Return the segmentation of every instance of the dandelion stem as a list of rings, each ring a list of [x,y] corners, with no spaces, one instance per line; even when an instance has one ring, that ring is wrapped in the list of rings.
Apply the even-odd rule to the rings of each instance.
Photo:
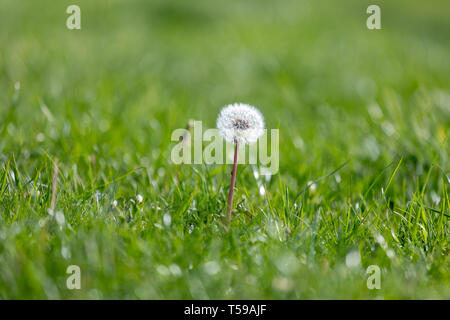
[[[231,219],[232,209],[233,204],[234,192],[236,176],[237,167],[238,153],[239,142],[237,141],[235,144],[234,160],[233,167],[231,175],[231,180],[227,204],[227,223],[230,223]]]
[[[53,213],[55,208],[56,200],[57,187],[58,179],[58,160],[56,157],[53,163],[53,174],[52,183],[51,198],[51,202],[50,209],[53,215]]]

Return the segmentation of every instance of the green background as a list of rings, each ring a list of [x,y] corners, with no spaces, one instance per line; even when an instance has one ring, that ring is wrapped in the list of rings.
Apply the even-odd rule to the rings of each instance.
[[[450,2],[446,0],[414,1],[147,1],[0,1],[0,299],[124,298],[181,299],[235,298],[256,299],[345,299],[450,298],[449,275],[449,153],[448,136],[450,124]],[[172,130],[185,127],[190,119],[201,120],[204,128],[213,128],[221,106],[239,101],[254,105],[263,113],[267,128],[280,128],[280,172],[269,179],[254,176],[258,169],[250,165],[239,165],[234,214],[229,233],[222,227],[231,166],[171,165],[170,160]],[[66,29],[66,7],[72,3],[81,7],[81,30]],[[70,264],[81,267],[81,290],[66,289],[66,269]],[[372,4],[380,5],[382,30],[368,30],[366,8]],[[377,264],[381,270],[381,290],[368,290],[366,268]],[[58,158],[58,174],[54,218],[50,216],[53,168]],[[307,183],[326,176],[309,189]],[[143,196],[143,203],[136,203],[137,193]]]

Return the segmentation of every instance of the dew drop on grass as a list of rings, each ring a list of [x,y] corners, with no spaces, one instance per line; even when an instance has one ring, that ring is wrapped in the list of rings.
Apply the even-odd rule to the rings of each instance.
[[[259,192],[261,196],[264,196],[265,194],[265,189],[263,185],[262,184],[259,188]]]
[[[385,250],[387,249],[387,244],[384,238],[381,234],[377,234],[375,238],[379,245]]]
[[[57,222],[60,226],[64,224],[65,223],[65,219],[64,215],[61,211],[57,211],[55,215],[55,217]]]
[[[309,185],[310,192],[313,193],[317,190],[317,184],[313,183],[313,181],[308,181],[307,185]]]
[[[41,219],[40,219],[38,223],[41,228],[45,225],[46,220],[43,218]]]
[[[257,168],[255,166],[253,169],[253,174],[255,179],[258,180],[259,178],[259,172]]]
[[[181,276],[182,274],[182,272],[180,268],[177,264],[171,264],[169,267],[169,269],[172,274],[172,275],[177,276]]]
[[[360,252],[356,250],[348,253],[345,260],[346,265],[350,268],[352,267],[356,267],[360,265],[361,259]]]
[[[292,289],[292,283],[287,278],[283,277],[277,277],[273,279],[272,283],[272,287],[277,290],[282,291],[288,291]]]
[[[256,284],[258,280],[257,279],[255,276],[251,275],[247,275],[247,277],[245,279],[248,284],[252,286]]]
[[[165,169],[161,167],[161,169],[160,167],[157,171],[158,176],[160,177],[164,177],[165,173]]]
[[[341,181],[341,176],[337,173],[336,175],[335,173],[335,179],[337,184],[338,182],[338,185]]]
[[[386,254],[390,259],[394,258],[395,254],[393,250],[392,249],[388,249],[387,251],[386,249]]]
[[[110,125],[109,121],[108,121],[104,119],[100,120],[99,124],[99,128],[101,132],[105,132],[109,130],[110,129]]]
[[[70,259],[71,257],[71,253],[68,247],[64,246],[61,249],[61,254],[64,259]]]
[[[88,294],[88,299],[95,300],[99,300],[103,298],[103,295],[101,291],[95,288],[90,290],[89,289],[87,296]]]
[[[154,118],[153,117],[150,121],[150,127],[154,130],[156,131],[160,129],[160,124],[158,120]]]
[[[436,205],[438,205],[439,204],[441,199],[440,197],[435,191],[431,191],[431,196],[432,202]]]
[[[393,125],[388,121],[383,121],[381,125],[382,129],[387,136],[391,136],[395,133],[395,129]]]
[[[163,222],[166,227],[170,226],[171,222],[171,218],[170,214],[166,213],[165,213],[163,217]]]
[[[298,265],[298,259],[292,254],[287,254],[289,253],[276,257],[278,258],[274,261],[277,268],[281,273],[286,274],[290,274],[295,272],[296,268]]]
[[[99,201],[102,199],[103,195],[104,194],[98,191],[95,191],[94,197],[97,204],[98,205],[99,205]]]
[[[158,223],[154,223],[154,226],[157,228],[162,230],[163,229],[164,229],[162,225]]]
[[[383,117],[383,113],[381,109],[378,104],[374,103],[368,107],[369,114],[375,119],[381,119]]]
[[[168,276],[170,273],[169,269],[165,266],[163,265],[159,265],[156,268],[156,270],[160,275],[164,276]]]
[[[37,142],[43,142],[45,139],[45,135],[42,133],[38,133],[36,137]]]
[[[190,292],[194,299],[200,299],[204,300],[209,299],[209,297],[203,284],[200,279],[196,278],[189,280],[189,288]]]
[[[299,136],[297,136],[294,141],[294,145],[297,149],[302,150],[304,149],[305,145],[303,139]]]
[[[214,275],[218,273],[220,270],[220,265],[215,261],[209,261],[204,265],[204,269],[206,273],[210,275]]]

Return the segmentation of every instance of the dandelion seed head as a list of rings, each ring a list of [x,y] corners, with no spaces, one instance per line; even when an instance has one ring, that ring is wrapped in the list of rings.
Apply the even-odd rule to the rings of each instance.
[[[229,142],[244,144],[256,142],[259,137],[263,134],[264,126],[264,120],[262,115],[255,107],[241,103],[236,103],[234,104],[228,105],[223,108],[220,113],[217,120],[217,128],[224,139]]]

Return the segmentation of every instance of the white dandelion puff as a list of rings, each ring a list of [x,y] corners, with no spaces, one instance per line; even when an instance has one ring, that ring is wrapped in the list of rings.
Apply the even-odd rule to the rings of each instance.
[[[241,103],[236,103],[225,106],[220,113],[217,120],[217,128],[224,139],[229,142],[243,144],[256,142],[259,137],[263,134],[264,128],[264,120],[262,115],[255,107]]]
[[[143,202],[143,196],[139,194],[136,196],[136,199],[139,204]]]
[[[255,107],[241,103],[235,103],[224,107],[219,114],[217,121],[217,128],[224,139],[235,144],[233,168],[231,175],[231,180],[227,203],[227,210],[226,215],[227,219],[227,223],[230,223],[232,210],[236,178],[238,151],[239,145],[256,142],[263,133],[264,131],[264,120],[262,115]]]

